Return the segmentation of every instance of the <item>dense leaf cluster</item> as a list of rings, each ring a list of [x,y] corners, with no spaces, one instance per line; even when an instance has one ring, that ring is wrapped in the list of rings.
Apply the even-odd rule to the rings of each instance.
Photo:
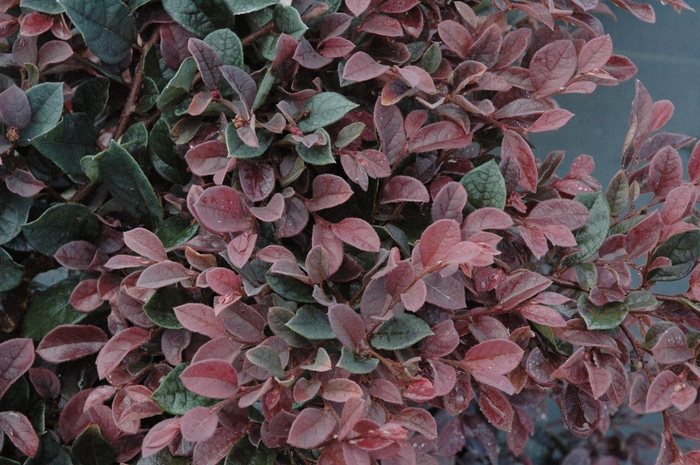
[[[646,463],[642,449],[660,442],[657,464],[700,463],[700,451],[680,450],[676,438],[700,439],[698,346],[700,342],[700,226],[696,205],[700,183],[700,146],[691,137],[661,131],[674,111],[670,101],[655,101],[638,82],[619,172],[605,190],[593,176],[594,158],[579,155],[564,176],[555,175],[565,153],[535,154],[527,134],[559,129],[574,115],[556,105],[556,94],[591,92],[632,78],[637,68],[618,54],[596,15],[612,12],[599,0],[465,2],[429,0],[0,0],[0,153],[0,325],[0,461],[4,464],[214,464],[430,465],[459,460],[469,463]],[[664,423],[653,436],[616,427],[657,411]],[[676,297],[655,293],[654,284],[689,277],[688,291]],[[618,0],[613,3],[647,22],[655,19],[650,5]],[[557,403],[567,435],[547,436],[543,426]],[[691,149],[687,180],[679,149]],[[691,9],[681,0],[671,0],[676,9]]]

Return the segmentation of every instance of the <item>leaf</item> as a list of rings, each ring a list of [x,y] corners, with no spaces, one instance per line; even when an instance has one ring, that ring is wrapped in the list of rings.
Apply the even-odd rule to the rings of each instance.
[[[448,259],[448,253],[452,247],[459,243],[461,238],[461,234],[459,225],[455,220],[449,219],[443,219],[435,222],[426,228],[422,235],[417,247],[420,255],[420,259],[424,269],[440,266],[444,260]]]
[[[481,386],[481,395],[479,399],[479,407],[486,418],[497,428],[504,431],[511,431],[514,414],[514,410],[509,401],[498,391],[492,388],[485,386]]]
[[[8,253],[4,249],[0,248],[0,293],[3,293],[13,289],[20,285],[25,274],[25,270],[24,266],[17,264]]]
[[[210,91],[216,90],[219,83],[222,77],[221,71],[218,69],[224,64],[218,53],[208,44],[204,41],[191,37],[188,41],[188,49],[196,60],[205,87]]]
[[[83,157],[97,153],[95,143],[96,135],[93,128],[93,119],[85,113],[73,113],[65,115],[56,125],[46,132],[32,139],[32,145],[66,173],[73,176],[84,174],[80,162]],[[75,106],[75,97],[73,101]]]
[[[132,327],[123,330],[112,337],[101,349],[96,361],[96,365],[99,377],[103,379],[117,367],[128,353],[149,341],[152,335],[146,330],[138,327]]]
[[[248,228],[250,223],[243,215],[243,211],[240,205],[237,191],[227,186],[216,186],[206,189],[193,205],[195,213],[203,227],[215,232],[221,233],[242,231]]]
[[[496,291],[500,306],[505,309],[513,308],[520,303],[536,295],[547,288],[551,285],[551,281],[540,274],[526,270],[521,270],[509,276],[496,287]]]
[[[102,348],[109,339],[107,335],[100,328],[90,325],[60,325],[51,330],[41,341],[37,347],[36,352],[41,358],[50,363],[55,364],[78,359],[97,352]]]
[[[557,92],[566,84],[573,75],[577,67],[577,59],[576,50],[572,42],[568,40],[556,40],[539,49],[532,58],[529,69],[530,77],[534,88],[538,96],[547,96]]]
[[[620,170],[612,179],[606,191],[606,198],[610,207],[611,213],[612,216],[616,217],[622,214],[627,208],[630,202],[630,188],[628,179],[624,171]]]
[[[251,349],[246,352],[246,357],[252,364],[260,367],[266,370],[274,376],[278,378],[284,378],[286,374],[282,366],[279,354],[271,347],[260,345]]]
[[[473,169],[464,175],[460,181],[466,190],[468,195],[468,201],[474,208],[479,209],[486,207],[491,207],[503,210],[506,203],[507,194],[505,181],[495,161],[492,160]]]
[[[434,222],[441,219],[452,219],[461,223],[462,219],[462,211],[466,205],[467,201],[467,193],[463,186],[458,182],[450,181],[441,188],[434,200],[431,210],[431,217]]]
[[[582,48],[579,54],[578,72],[581,74],[587,73],[603,67],[608,61],[612,55],[613,47],[612,41],[609,34],[603,35],[605,36],[596,37],[585,44]]]
[[[698,417],[700,413],[697,404],[693,404],[693,405],[681,412],[671,414],[668,418],[668,422],[671,430],[682,436],[696,441],[700,440],[700,430],[697,423]],[[697,457],[697,453],[693,454]]]
[[[342,79],[353,82],[363,82],[380,76],[389,70],[389,66],[379,64],[368,54],[360,51],[352,55],[345,64],[343,71]]]
[[[647,180],[647,187],[654,193],[656,198],[664,199],[669,192],[680,185],[683,177],[683,163],[680,156],[676,150],[670,146],[666,146],[660,150],[654,155],[649,164],[649,174]]]
[[[0,427],[5,433],[13,444],[25,455],[32,457],[37,454],[39,447],[39,439],[30,422],[24,414],[13,411],[4,411],[0,413]]]
[[[311,133],[315,131],[338,121],[342,118],[349,112],[359,106],[340,94],[332,92],[322,92],[310,98],[304,105],[302,111],[308,111],[308,115],[298,123],[299,129],[305,133]]]
[[[104,110],[108,101],[110,85],[109,79],[103,78],[89,78],[81,83],[75,90],[71,101],[75,117],[78,112],[85,113],[89,118],[91,124]],[[64,115],[64,119],[68,116],[69,115]]]
[[[391,178],[385,185],[381,195],[380,204],[404,202],[413,202],[424,203],[430,200],[429,194],[425,186],[418,179],[408,176],[399,175]]]
[[[65,61],[73,55],[73,51],[70,45],[64,41],[56,40],[49,41],[44,44],[39,51],[37,66],[42,72],[48,65],[60,63]]]
[[[565,390],[562,405],[562,410],[564,422],[567,427],[574,435],[585,438],[591,435],[596,429],[601,419],[601,407],[599,403],[585,392],[572,384],[568,384]]]
[[[625,236],[624,247],[628,254],[628,259],[633,260],[651,251],[656,245],[660,235],[663,222],[658,211],[654,211],[643,220],[635,225]]]
[[[213,339],[217,337],[227,337],[226,329],[224,329],[220,318],[215,317],[213,308],[203,304],[197,303],[187,303],[173,308],[175,313],[183,327],[197,333],[203,334]]]
[[[377,349],[394,350],[404,349],[433,334],[428,323],[413,315],[403,313],[394,316],[379,327],[371,339],[371,345]]]
[[[365,374],[373,372],[379,363],[378,359],[370,357],[361,357],[348,350],[347,351],[344,346],[341,350],[341,356],[335,367],[344,369],[354,374]]]
[[[180,378],[181,373],[190,365],[188,363],[184,363],[175,367],[160,383],[159,388],[150,397],[166,412],[175,415],[184,415],[191,409],[202,406],[207,407],[214,405],[216,400],[200,396],[186,389]]]
[[[586,323],[588,330],[603,330],[617,328],[628,315],[629,309],[624,302],[610,302],[602,306],[594,305],[587,297],[583,296],[579,300],[578,304],[579,313]]]
[[[337,425],[336,421],[331,413],[314,408],[304,408],[296,418],[292,424],[287,441],[290,446],[306,449],[314,449],[325,441],[333,432]]]
[[[656,376],[649,387],[646,398],[645,413],[651,413],[661,411],[671,407],[671,394],[675,391],[675,387],[678,383],[678,378],[672,371],[664,370]]]
[[[180,329],[184,327],[180,323],[175,314],[173,308],[183,303],[183,293],[178,287],[164,287],[155,291],[151,297],[144,303],[142,308],[147,317],[160,327],[170,329]]]
[[[213,175],[225,169],[229,163],[227,147],[225,143],[219,140],[211,140],[197,145],[193,147],[186,153],[185,158],[190,170],[195,174],[199,176]]]
[[[336,337],[329,322],[329,319],[326,313],[310,305],[306,305],[301,307],[297,310],[296,315],[285,325],[297,333],[309,339],[315,340],[332,339]]]
[[[345,0],[345,3],[348,9],[356,18],[366,11],[369,6],[371,2],[370,0]]]
[[[44,291],[33,301],[24,317],[22,333],[24,337],[29,337],[38,342],[48,333],[56,327],[63,324],[74,324],[79,322],[85,318],[86,314],[79,312],[70,305],[69,300],[71,294],[78,282],[77,279],[70,278],[59,282]]]
[[[572,200],[560,199],[550,199],[539,203],[533,208],[527,218],[527,224],[543,228],[550,225],[563,226],[572,231],[585,225],[589,217],[589,213],[585,206],[578,202]]]
[[[162,288],[169,285],[178,283],[192,277],[192,273],[182,265],[176,262],[167,260],[151,265],[143,271],[136,282],[136,286],[148,289],[155,289]]]
[[[327,132],[323,129],[318,130],[325,138],[325,144],[321,145],[315,145],[311,147],[307,147],[303,144],[297,144],[295,148],[299,156],[306,162],[313,165],[325,165],[335,163],[335,160],[331,148],[331,139]]]
[[[453,149],[462,148],[470,144],[472,139],[471,133],[465,133],[463,128],[459,125],[451,121],[440,121],[421,128],[409,138],[408,147],[408,152],[426,152],[443,149]]]
[[[651,281],[675,281],[683,278],[691,272],[696,262],[700,256],[700,231],[692,230],[671,236],[669,239],[656,249],[649,260],[649,263],[653,263],[658,257],[665,257],[671,260],[671,265],[665,267],[652,269],[647,275],[647,279]]]
[[[125,245],[138,254],[155,261],[167,261],[167,254],[161,240],[153,233],[143,228],[136,228],[129,231],[125,232],[123,236]]]
[[[248,343],[257,343],[264,339],[263,331],[265,327],[265,321],[259,313],[251,307],[239,301],[228,307],[219,314],[223,320],[227,330],[233,335],[236,340]]]
[[[255,158],[265,153],[272,142],[274,135],[273,133],[264,129],[257,132],[258,142],[258,147],[250,147],[242,141],[233,123],[231,123],[227,126],[225,135],[228,152],[228,156],[237,159],[244,159]]]
[[[28,370],[32,366],[35,357],[33,344],[32,340],[23,338],[16,338],[0,343],[0,351],[3,355],[0,358],[0,399],[7,392],[8,388]]]
[[[168,459],[172,457],[166,449],[163,453],[157,453],[168,445],[180,432],[180,418],[171,418],[162,421],[151,427],[143,440],[142,447],[142,459],[138,461],[140,465],[160,465],[166,463],[169,465],[186,465]],[[154,461],[158,458],[165,455],[170,456],[164,460]],[[186,462],[189,463],[189,458]]]
[[[0,94],[0,116],[3,122],[8,129],[12,127],[21,129],[30,124],[32,113],[27,95],[20,88],[13,84]]]
[[[208,440],[213,434],[218,424],[218,419],[216,413],[211,413],[209,408],[202,407],[196,407],[185,414],[180,421],[180,428],[183,438],[191,442],[196,442]]]
[[[316,302],[312,295],[313,289],[308,285],[303,283],[297,279],[290,276],[284,276],[271,274],[267,274],[265,277],[267,282],[274,292],[286,299],[302,303],[316,303]]]
[[[233,396],[238,393],[238,380],[236,372],[229,362],[221,360],[211,359],[193,363],[186,367],[180,375],[180,379],[184,387],[188,390],[204,397],[219,399],[225,399]]]
[[[323,174],[314,178],[313,183],[313,198],[307,202],[307,209],[312,212],[334,207],[345,203],[353,194],[352,190],[345,180],[338,176],[330,174]]]
[[[93,1],[81,0],[57,0],[73,23],[81,32],[89,49],[106,64],[119,64],[131,56],[131,46],[136,43],[137,25],[127,6],[119,0],[97,0]]]
[[[694,350],[687,347],[685,333],[675,325],[664,332],[652,349],[652,353],[657,363],[664,364],[675,364],[684,362],[694,356]]]
[[[63,109],[63,88],[62,83],[56,83],[50,82],[36,85],[27,91],[26,95],[29,101],[31,112],[31,122],[23,128],[20,133],[20,145],[25,145],[35,137],[47,132],[59,122]]]
[[[180,65],[175,75],[172,77],[158,97],[156,104],[159,109],[163,109],[169,106],[174,105],[179,103],[187,97],[192,86],[194,78],[198,70],[196,60],[192,57],[187,57]]]
[[[464,361],[465,365],[476,375],[500,375],[508,373],[518,366],[525,352],[516,344],[510,341],[504,340],[494,339],[479,343],[468,350],[465,356]]]
[[[343,378],[337,378],[335,379],[331,379],[324,387],[321,397],[332,402],[337,402],[344,403],[354,397],[361,397],[363,392],[359,385],[353,381]]]
[[[359,346],[365,335],[365,327],[364,322],[358,313],[349,306],[345,304],[335,304],[328,308],[328,315],[330,326],[334,335],[348,351],[353,351]]]
[[[97,156],[99,169],[101,175],[100,177],[113,197],[124,209],[130,215],[141,220],[150,228],[154,228],[162,222],[162,209],[153,189],[150,183],[139,166],[129,153],[112,140],[107,151]]]
[[[467,57],[469,48],[472,46],[473,40],[466,28],[456,21],[450,20],[446,20],[438,23],[438,34],[445,45],[460,58],[464,61]]]
[[[33,199],[21,197],[8,191],[0,187],[0,244],[5,244],[17,236],[22,230],[22,226],[26,223],[30,209],[33,203]]]
[[[333,234],[346,243],[361,250],[369,252],[379,252],[380,246],[380,240],[378,235],[374,230],[369,223],[358,218],[345,218],[340,223],[332,224],[331,227]]]
[[[243,50],[241,42],[238,36],[230,28],[223,28],[212,32],[204,38],[204,42],[213,48],[219,55],[225,65],[230,65],[239,67],[243,67]],[[240,7],[252,2],[237,2],[235,6]],[[274,0],[264,0],[268,2],[274,2]]]
[[[100,432],[100,428],[95,424],[90,424],[74,441],[71,450],[74,455],[81,465],[101,465],[115,462],[116,456],[115,450],[112,447],[103,437]]]
[[[562,262],[563,265],[570,266],[582,262],[598,251],[601,245],[606,238],[612,222],[609,205],[601,191],[597,193],[583,193],[576,196],[574,200],[581,202],[589,211],[589,218],[585,225],[576,231],[575,236],[578,248],[582,251],[566,257]]]
[[[229,2],[222,0],[164,0],[162,3],[165,10],[175,21],[186,29],[200,37],[204,37],[218,29],[224,28],[233,23],[232,15],[239,14],[237,11],[249,12],[245,10],[255,11],[260,0],[255,1],[237,2]],[[229,10],[228,4],[237,5],[239,6]]]
[[[504,135],[502,146],[502,159],[504,163],[514,162],[518,168],[519,174],[517,185],[530,192],[536,192],[538,183],[538,171],[533,152],[526,141],[519,135],[512,131],[506,131]]]

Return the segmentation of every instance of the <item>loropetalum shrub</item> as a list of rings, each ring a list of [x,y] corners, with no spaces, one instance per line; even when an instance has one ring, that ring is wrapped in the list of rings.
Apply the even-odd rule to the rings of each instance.
[[[596,15],[612,13],[605,3],[594,0],[460,2],[405,0],[286,1],[264,0],[2,0],[1,123],[0,284],[4,341],[0,346],[0,462],[34,464],[243,464],[398,465],[459,463],[649,463],[649,451],[660,444],[657,464],[700,464],[700,452],[678,448],[675,437],[700,440],[698,343],[700,339],[700,231],[696,203],[700,181],[700,144],[692,150],[686,179],[679,149],[691,148],[692,137],[660,131],[674,111],[670,101],[655,101],[638,82],[619,172],[604,190],[592,175],[595,163],[589,155],[578,156],[565,176],[555,175],[565,153],[534,154],[526,135],[560,128],[574,115],[556,105],[556,94],[588,92],[632,78],[637,68],[626,58],[616,54]],[[645,21],[654,22],[652,6],[620,0],[613,3]],[[655,292],[655,284],[689,277],[687,292],[672,296]],[[638,416],[661,412],[657,428],[645,428]],[[560,420],[570,434],[544,432]]]

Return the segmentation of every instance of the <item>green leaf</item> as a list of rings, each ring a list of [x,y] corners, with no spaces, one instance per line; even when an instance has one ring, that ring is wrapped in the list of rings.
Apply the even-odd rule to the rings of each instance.
[[[315,165],[324,165],[336,163],[331,150],[331,139],[327,132],[323,129],[318,130],[325,134],[326,140],[326,144],[322,146],[316,145],[309,148],[300,143],[295,146],[298,155],[306,162]]]
[[[127,5],[129,9],[132,14],[139,8],[151,2],[151,0],[127,0]]]
[[[126,212],[145,223],[150,229],[158,226],[162,220],[162,209],[153,189],[139,166],[129,153],[112,140],[107,151],[98,156],[98,162],[100,177],[107,187],[113,198],[123,207]]]
[[[30,104],[32,115],[30,124],[21,131],[20,136],[20,145],[27,145],[31,139],[48,131],[56,125],[60,119],[63,109],[63,84],[59,82],[52,82],[37,85],[27,90],[26,94]]]
[[[577,281],[582,290],[586,291],[590,291],[593,287],[597,285],[598,280],[597,267],[592,263],[581,263],[574,266],[573,268],[576,275]]]
[[[22,228],[24,236],[34,249],[47,256],[51,256],[63,245],[69,242],[82,239],[91,242],[99,236],[99,222],[90,209],[80,204],[65,203],[56,205],[48,209],[36,220],[23,226]]]
[[[674,235],[657,248],[650,259],[651,264],[657,257],[668,257],[671,261],[671,266],[654,269],[648,273],[647,280],[652,281],[675,281],[686,277],[693,269],[700,255],[700,231],[694,230]]]
[[[221,57],[224,65],[232,65],[241,68],[244,66],[243,57],[244,57],[242,44],[238,36],[228,28],[224,28],[212,32],[204,38],[204,42],[211,46]]]
[[[87,314],[77,311],[68,301],[73,290],[78,283],[78,279],[74,278],[69,278],[55,284],[45,291],[38,294],[37,298],[30,306],[24,318],[22,331],[23,337],[31,338],[35,341],[38,342],[49,332],[59,325],[68,324],[76,324],[85,318]]]
[[[0,248],[0,293],[6,292],[18,286],[21,282],[24,275],[24,266],[17,264],[5,249]]]
[[[648,349],[652,349],[659,341],[662,335],[669,329],[676,326],[674,323],[666,321],[661,321],[653,324],[647,331],[645,335],[645,340],[643,346]]]
[[[279,0],[227,0],[228,7],[233,15],[237,15],[249,13],[261,10],[269,6],[277,4]]]
[[[611,228],[610,235],[619,234],[623,234],[627,232],[632,229],[635,225],[639,223],[646,218],[646,214],[639,214],[621,221]]]
[[[611,213],[612,216],[616,217],[622,214],[628,207],[630,200],[630,191],[628,179],[624,171],[620,170],[611,181],[606,191],[606,199],[610,207]]]
[[[127,129],[119,140],[119,144],[122,148],[130,153],[134,152],[134,150],[140,147],[146,147],[149,142],[149,135],[146,126],[143,122],[136,122]]]
[[[373,372],[379,363],[378,359],[370,357],[359,357],[351,351],[348,351],[345,347],[341,347],[341,357],[335,367],[344,369],[354,374],[367,374]]]
[[[166,219],[154,232],[160,239],[166,249],[180,246],[195,236],[195,235],[199,229],[199,224],[195,222],[191,223],[179,216],[171,216]]]
[[[285,372],[282,367],[279,355],[274,349],[268,346],[257,346],[247,351],[246,356],[249,361],[255,365],[263,368],[268,371],[274,376],[278,378],[282,378],[285,376]]]
[[[198,71],[195,58],[189,56],[181,64],[178,70],[162,91],[157,101],[157,108],[163,109],[171,105],[178,104],[188,96],[194,80],[194,78]]]
[[[59,3],[54,0],[21,0],[19,5],[23,8],[28,8],[40,12],[50,14],[59,14],[64,12],[63,7]]]
[[[273,21],[276,31],[287,34],[299,40],[309,28],[306,25],[303,21],[298,10],[291,6],[286,6],[279,4],[273,9]]]
[[[411,346],[417,342],[428,336],[433,335],[429,325],[421,319],[411,314],[403,313],[393,317],[380,326],[372,338],[371,345],[377,349],[394,350],[404,349]]]
[[[247,145],[241,140],[233,123],[229,123],[226,127],[225,136],[228,152],[228,156],[240,159],[245,159],[254,158],[264,154],[274,138],[274,134],[264,129],[257,131],[259,146],[257,147],[251,147]]]
[[[313,288],[292,277],[289,276],[270,274],[265,275],[267,282],[274,292],[278,294],[285,299],[302,303],[315,303],[315,300],[312,295]]]
[[[162,4],[167,13],[178,23],[201,38],[216,30],[227,27],[233,24],[232,12],[227,4],[235,0],[188,0],[163,0]],[[240,3],[248,4],[248,0],[243,1],[239,0]]]
[[[93,125],[95,119],[84,113],[70,113],[65,115],[59,123],[47,132],[33,139],[32,144],[38,151],[57,165],[62,171],[71,176],[77,176],[83,174],[80,162],[83,157],[97,153],[98,151],[95,145],[96,135]]]
[[[74,440],[71,450],[74,456],[79,461],[81,465],[101,465],[113,463],[116,458],[116,453],[110,444],[101,435],[99,426],[92,424]]]
[[[30,209],[33,203],[33,198],[26,198],[10,192],[2,185],[0,188],[0,245],[8,242],[17,236],[22,231],[22,225],[26,224]]]
[[[270,67],[265,74],[259,85],[255,100],[254,99],[253,110],[256,111],[262,104],[267,98],[275,82],[275,78],[271,71]]]
[[[286,326],[293,330],[297,333],[309,339],[315,340],[332,339],[336,337],[330,326],[328,315],[324,312],[317,308],[309,305],[305,305],[298,309],[295,316],[291,320],[287,322]]]
[[[130,57],[132,44],[135,44],[138,30],[136,23],[127,6],[119,0],[57,0],[62,5],[73,23],[81,32],[89,49],[106,64],[119,64]]]
[[[330,92],[322,92],[311,97],[304,105],[303,111],[308,111],[308,115],[298,123],[299,129],[305,133],[310,133],[336,122],[343,118],[350,111],[359,106],[338,93]]]
[[[180,375],[190,363],[182,363],[173,369],[161,382],[160,387],[150,396],[165,412],[176,415],[183,415],[188,411],[198,406],[210,407],[219,401],[212,399],[200,396],[186,389],[180,379]]]
[[[145,76],[154,81],[159,91],[162,91],[175,74],[173,70],[168,67],[160,51],[160,47],[151,47],[147,53],[144,65],[144,72]]]
[[[171,136],[171,130],[167,123],[161,117],[154,125],[151,130],[148,142],[148,146],[149,152],[153,166],[158,173],[165,179],[173,183],[183,185],[188,184],[191,175],[187,173],[187,164],[179,156]]]
[[[44,435],[40,436],[40,445],[37,454],[33,457],[27,459],[24,463],[24,465],[74,465],[67,451],[61,445],[50,439],[49,435]],[[4,465],[1,461],[0,465]]]
[[[586,295],[582,295],[578,300],[578,307],[579,313],[584,320],[589,330],[603,330],[612,329],[618,327],[626,317],[629,311],[629,307],[623,302],[611,302],[599,307],[590,302]]]
[[[301,348],[309,346],[310,342],[305,338],[289,328],[286,324],[295,316],[295,313],[284,307],[275,306],[269,308],[267,315],[268,324],[273,334],[282,338],[290,347]]]
[[[349,144],[356,139],[361,136],[366,127],[365,123],[359,122],[354,122],[340,130],[334,144],[336,147],[341,148],[345,147]]]
[[[159,90],[155,81],[149,77],[145,77],[142,89],[141,90],[136,110],[137,113],[145,113],[152,109],[156,104],[159,97]]]
[[[486,207],[491,207],[503,210],[505,206],[507,198],[507,193],[505,181],[496,162],[492,160],[473,169],[464,175],[460,181],[465,188],[468,194],[468,201],[474,208],[478,209]]]
[[[442,60],[442,54],[439,45],[434,42],[425,52],[422,58],[422,65],[426,72],[430,74],[434,73],[438,68]]]
[[[586,224],[575,232],[577,247],[581,252],[566,257],[561,263],[566,266],[571,266],[575,264],[580,263],[596,253],[607,236],[612,223],[610,212],[610,208],[605,196],[600,192],[595,193],[583,193],[578,195],[573,199],[586,206],[589,211],[589,218]]]
[[[190,465],[191,461],[189,457],[174,457],[170,452],[167,447],[154,454],[144,458],[139,459],[136,465]]]
[[[233,446],[227,455],[224,465],[274,465],[277,454],[277,450],[267,448],[263,443],[256,446],[252,445],[247,435]]]
[[[324,348],[320,347],[317,352],[314,362],[310,365],[301,365],[301,368],[312,371],[319,371],[321,372],[330,370],[332,366],[331,360],[327,352]]]
[[[110,81],[105,78],[90,78],[85,81],[76,88],[74,95],[71,101],[74,112],[82,112],[88,115],[94,121],[102,112],[105,108],[109,95]]]
[[[624,303],[628,306],[629,310],[639,310],[650,309],[658,304],[658,301],[655,296],[651,292],[647,291],[633,291],[628,294],[625,299]]]
[[[143,306],[143,311],[149,319],[161,327],[169,329],[182,329],[182,325],[175,315],[173,308],[186,302],[180,288],[173,286],[169,286],[158,289],[148,300]]]

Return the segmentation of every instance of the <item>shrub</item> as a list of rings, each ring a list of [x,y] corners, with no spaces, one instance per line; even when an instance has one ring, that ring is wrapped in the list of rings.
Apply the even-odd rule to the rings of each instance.
[[[639,449],[660,441],[658,464],[700,463],[700,451],[680,450],[675,437],[700,440],[698,343],[700,332],[700,229],[695,208],[700,180],[700,144],[691,151],[687,180],[678,150],[691,147],[692,137],[660,131],[674,111],[670,101],[655,101],[638,82],[619,172],[605,190],[592,175],[594,159],[581,154],[564,176],[555,175],[565,153],[536,154],[526,139],[528,133],[557,130],[573,116],[553,100],[558,93],[587,93],[634,77],[633,62],[616,54],[596,15],[611,12],[601,1],[471,3],[410,0],[294,0],[128,0],[3,0],[0,114],[3,123],[0,210],[0,281],[5,339],[0,345],[0,462],[8,465],[29,456],[25,464],[246,464],[392,465],[478,463],[649,463]],[[654,284],[689,277],[688,291],[674,296],[654,292]],[[622,0],[613,2],[643,20],[653,22],[652,6]],[[556,420],[554,402],[569,434],[545,436],[545,421]],[[651,436],[638,422],[658,411],[664,424]],[[675,9],[690,9],[682,0],[673,0]]]

